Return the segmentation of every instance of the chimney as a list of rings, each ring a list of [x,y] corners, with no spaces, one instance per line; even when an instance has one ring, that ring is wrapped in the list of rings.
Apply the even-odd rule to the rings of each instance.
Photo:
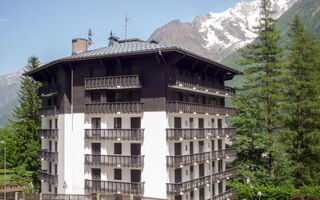
[[[72,54],[74,54],[86,51],[88,50],[87,41],[86,39],[80,38],[74,38],[76,39],[72,39]]]
[[[108,39],[109,39],[109,45],[107,46],[111,46],[118,43],[119,38],[114,36],[113,35],[111,30],[110,35]]]

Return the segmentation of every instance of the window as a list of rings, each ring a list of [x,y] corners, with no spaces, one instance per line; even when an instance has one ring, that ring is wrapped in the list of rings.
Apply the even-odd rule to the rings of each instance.
[[[114,180],[122,180],[122,170],[120,169],[114,169]]]
[[[55,152],[58,152],[58,144],[56,140],[55,143]]]
[[[188,174],[188,169],[186,169],[186,176],[188,176],[189,172]]]
[[[122,100],[122,93],[120,92],[116,92],[115,95],[115,102],[121,102]]]
[[[122,144],[120,143],[114,143],[114,154],[122,154]]]
[[[218,128],[222,128],[222,119],[218,119]]]
[[[213,140],[211,140],[211,150],[214,151],[215,149],[215,141]]]
[[[92,103],[96,103],[100,102],[100,93],[91,93],[91,101]]]
[[[92,123],[92,129],[100,129],[101,127],[101,118],[93,118],[91,119]]]
[[[49,129],[52,129],[52,120],[50,118],[49,123]]]
[[[52,142],[53,141],[49,140],[49,151],[52,152]]]
[[[215,119],[211,119],[211,128],[215,128]]]
[[[49,184],[48,189],[49,192],[52,192],[52,188],[51,184]]]
[[[55,194],[57,194],[57,187],[55,187]]]
[[[218,163],[218,172],[221,172],[223,167],[223,163],[222,160],[219,160]]]
[[[188,151],[188,145],[185,145],[185,151]]]
[[[223,191],[223,182],[219,182],[218,186],[219,190],[219,194],[221,194]]]
[[[211,164],[212,168],[212,172],[215,173],[215,161],[212,161],[212,166]]]
[[[212,192],[211,190],[212,196],[215,196],[215,184],[212,184]]]
[[[194,126],[193,122],[193,118],[189,118],[189,122],[190,128],[193,128]]]
[[[199,118],[198,121],[198,127],[200,128],[204,128],[204,119],[203,118]]]
[[[55,119],[55,129],[58,129],[58,119]]]
[[[218,142],[218,150],[224,149],[221,147],[223,146],[222,143],[222,139],[219,139]]]
[[[122,127],[122,119],[117,117],[118,118],[114,118],[114,128],[117,129],[121,129]]]
[[[57,172],[57,164],[54,165],[55,175],[59,174]]]
[[[204,141],[199,141],[199,153],[202,153],[204,150]]]
[[[52,172],[52,164],[53,163],[49,162],[49,174],[53,173]]]

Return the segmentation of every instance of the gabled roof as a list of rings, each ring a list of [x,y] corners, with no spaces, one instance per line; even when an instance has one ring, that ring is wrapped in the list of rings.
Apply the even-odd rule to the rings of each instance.
[[[129,55],[137,55],[153,53],[166,52],[171,52],[175,51],[195,58],[200,59],[206,62],[208,62],[223,68],[226,70],[236,74],[241,74],[242,72],[231,68],[216,62],[209,58],[192,52],[179,47],[160,44],[153,42],[147,42],[139,40],[128,40],[128,42],[120,42],[113,45],[87,51],[74,54],[70,56],[60,58],[40,66],[35,69],[25,73],[26,75],[30,75],[36,72],[49,67],[55,64],[64,62],[85,60],[101,58],[112,57],[124,56]]]

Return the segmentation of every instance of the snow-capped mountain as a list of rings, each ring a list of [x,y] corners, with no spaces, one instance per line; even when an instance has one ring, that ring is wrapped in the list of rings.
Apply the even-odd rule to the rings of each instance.
[[[257,36],[253,28],[258,25],[258,22],[260,10],[260,0],[252,0],[250,1],[242,1],[238,3],[233,7],[221,13],[217,13],[211,12],[204,16],[199,16],[194,19],[192,23],[182,23],[176,20],[169,23],[159,28],[151,35],[150,40],[152,39],[160,41],[160,43],[167,43],[184,47],[213,58],[214,59],[219,61],[233,52],[238,48],[243,47],[253,41]],[[276,11],[275,18],[279,17],[293,5],[298,0],[271,0],[273,9]]]

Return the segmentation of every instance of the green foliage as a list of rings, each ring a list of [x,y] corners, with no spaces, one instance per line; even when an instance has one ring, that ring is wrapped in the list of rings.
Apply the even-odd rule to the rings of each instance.
[[[304,186],[298,189],[295,188],[291,185],[273,186],[275,185],[261,186],[254,187],[247,184],[235,183],[231,183],[229,186],[237,188],[237,190],[238,198],[241,200],[245,199],[250,200],[255,200],[259,199],[257,193],[260,191],[262,194],[261,199],[264,200],[289,200],[292,196],[293,195],[297,194],[301,194],[303,198],[307,198],[307,197],[312,195],[318,197],[316,196],[320,196],[320,186],[316,186],[312,187]]]
[[[237,158],[234,164],[239,168],[239,178],[243,183],[247,179],[251,184],[258,185],[264,185],[270,183],[274,174],[275,162],[275,141],[274,136],[277,132],[279,115],[279,105],[278,103],[281,99],[281,93],[279,92],[280,84],[279,79],[281,74],[282,56],[282,50],[278,45],[281,36],[275,27],[275,21],[272,17],[274,13],[272,9],[270,0],[261,0],[261,9],[259,25],[256,29],[259,36],[256,41],[240,51],[242,58],[239,63],[244,69],[244,79],[247,81],[239,88],[240,94],[234,99],[233,103],[237,110],[237,116],[231,120],[232,124],[237,130],[237,134],[234,144],[238,151]]]
[[[40,118],[38,115],[38,109],[40,106],[40,99],[37,91],[41,84],[37,82],[30,77],[25,76],[21,78],[21,85],[18,93],[19,105],[14,109],[13,114],[14,120],[10,120],[10,125],[15,133],[15,137],[16,145],[15,152],[19,158],[15,164],[18,166],[24,166],[26,170],[36,171],[40,164],[38,157],[37,152],[40,147],[40,143],[39,139],[37,135],[37,130],[41,127]],[[37,57],[32,56],[28,59],[28,63],[25,70],[31,70],[36,68],[40,65]]]
[[[288,53],[288,60],[284,68],[285,73],[281,80],[286,85],[283,89],[284,94],[284,98],[282,102],[282,121],[285,128],[282,132],[282,141],[286,146],[286,150],[290,160],[295,164],[295,169],[293,170],[294,182],[297,187],[301,186],[305,184],[310,185],[320,185],[320,179],[314,177],[320,177],[320,119],[320,81],[319,77],[320,67],[320,53],[319,43],[314,39],[313,35],[306,31],[298,16],[296,16],[292,22],[289,34],[290,39],[287,45]]]

